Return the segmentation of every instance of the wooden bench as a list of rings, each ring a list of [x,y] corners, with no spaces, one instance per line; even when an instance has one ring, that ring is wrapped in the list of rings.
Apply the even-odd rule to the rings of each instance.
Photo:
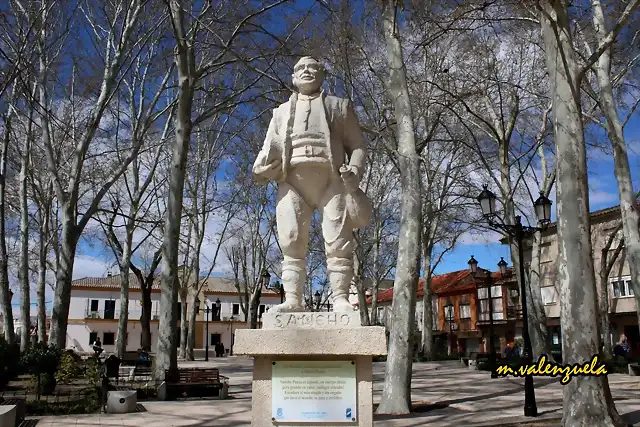
[[[121,359],[121,365],[126,366],[134,366],[139,367],[137,366],[151,367],[152,363],[151,359],[147,360],[141,360],[141,356],[139,352],[135,351],[126,351]]]
[[[180,397],[191,397],[218,396],[228,379],[228,378],[220,375],[218,368],[181,368],[173,376],[169,370],[165,370],[165,378],[167,390],[167,399],[173,399]]]

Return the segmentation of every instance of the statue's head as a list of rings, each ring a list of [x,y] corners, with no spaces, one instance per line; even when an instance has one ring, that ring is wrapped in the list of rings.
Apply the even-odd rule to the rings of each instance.
[[[295,65],[292,76],[293,83],[301,94],[310,95],[319,91],[324,80],[325,72],[324,66],[314,58],[309,56],[302,57]]]

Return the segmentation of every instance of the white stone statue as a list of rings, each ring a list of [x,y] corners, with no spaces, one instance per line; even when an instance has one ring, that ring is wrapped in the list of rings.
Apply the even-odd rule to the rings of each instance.
[[[283,252],[282,279],[286,302],[274,307],[269,312],[290,312],[303,311],[302,292],[305,281],[307,248],[311,218],[314,210],[318,209],[322,217],[322,228],[327,260],[327,270],[332,290],[334,312],[348,312],[354,310],[348,299],[350,285],[353,275],[353,229],[365,227],[371,220],[372,204],[358,187],[365,171],[366,147],[357,119],[349,100],[326,95],[321,88],[325,73],[324,66],[312,57],[303,57],[294,65],[293,82],[298,91],[293,93],[288,101],[274,110],[264,143],[253,166],[255,180],[263,184],[272,179],[278,183],[276,214],[278,237]]]

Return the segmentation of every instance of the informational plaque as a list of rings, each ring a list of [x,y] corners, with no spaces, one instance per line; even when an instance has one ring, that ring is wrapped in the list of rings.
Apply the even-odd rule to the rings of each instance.
[[[357,418],[357,389],[355,361],[275,361],[272,367],[272,416],[275,421],[288,422],[355,422]]]

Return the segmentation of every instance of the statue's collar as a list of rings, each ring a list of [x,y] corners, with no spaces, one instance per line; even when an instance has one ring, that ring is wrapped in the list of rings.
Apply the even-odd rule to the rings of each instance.
[[[298,92],[295,92],[291,95],[290,100],[292,101],[303,100],[307,101],[308,100],[312,100],[325,95],[324,90],[325,89],[321,89],[320,91],[314,94],[310,95],[305,95]]]

